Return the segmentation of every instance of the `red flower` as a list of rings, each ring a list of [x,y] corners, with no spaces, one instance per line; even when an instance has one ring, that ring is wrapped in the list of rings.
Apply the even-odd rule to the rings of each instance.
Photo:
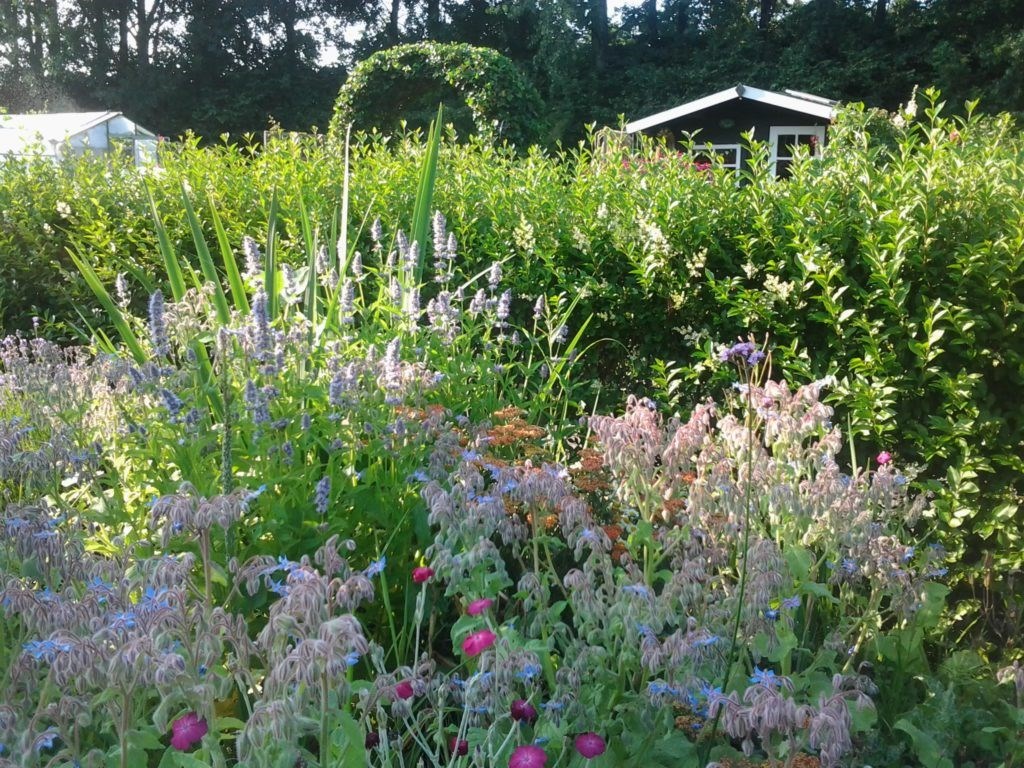
[[[379,733],[376,731],[370,731],[365,734],[364,744],[365,748],[369,750],[379,746],[381,739]]]
[[[606,749],[606,745],[604,739],[599,735],[592,732],[580,734],[574,739],[574,745],[578,753],[588,760],[598,756],[604,753]]]
[[[885,465],[890,463],[892,457],[890,453],[886,451],[882,451],[877,455],[876,460],[879,465]]]
[[[452,736],[449,742],[449,751],[459,756],[464,756],[468,754],[469,745],[467,740],[461,739],[463,740],[458,739],[457,736]]]
[[[419,584],[427,582],[435,573],[434,569],[427,567],[418,567],[413,569],[412,576],[414,583]]]
[[[476,656],[493,645],[497,636],[490,629],[485,629],[471,634],[464,639],[461,645],[463,652],[469,656]]]
[[[180,750],[188,750],[195,744],[202,740],[208,731],[208,726],[205,719],[201,718],[194,712],[190,712],[175,721],[172,725],[171,747]]]
[[[521,699],[513,701],[510,709],[512,718],[518,722],[532,723],[536,720],[538,715],[537,711],[530,703]]]
[[[466,613],[471,616],[477,616],[482,614],[488,610],[494,603],[493,599],[489,598],[481,598],[469,603],[466,609]]]
[[[414,690],[410,681],[402,681],[395,685],[394,690],[395,695],[400,699],[407,700],[414,696]]]
[[[509,768],[545,768],[547,760],[547,756],[542,748],[532,745],[523,745],[515,748],[509,760]]]

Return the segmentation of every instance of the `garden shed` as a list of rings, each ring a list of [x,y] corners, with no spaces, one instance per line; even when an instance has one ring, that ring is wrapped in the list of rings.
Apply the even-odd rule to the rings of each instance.
[[[771,164],[777,176],[786,176],[797,146],[807,146],[812,155],[819,152],[826,140],[826,128],[835,117],[837,101],[793,90],[775,92],[742,84],[631,122],[625,126],[626,133],[665,137],[672,145],[689,135],[699,144],[709,144],[727,167],[740,168],[743,161],[742,134],[752,130],[755,139],[768,142],[771,149]]]
[[[40,154],[57,158],[67,155],[81,155],[87,152],[102,154],[117,152],[130,153],[137,166],[156,162],[157,135],[134,122],[117,111],[25,114],[0,114],[0,155],[13,155],[20,156]]]

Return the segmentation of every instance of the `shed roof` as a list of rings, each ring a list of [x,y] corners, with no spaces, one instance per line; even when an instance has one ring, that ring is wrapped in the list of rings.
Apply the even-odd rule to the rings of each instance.
[[[36,114],[0,114],[0,153],[21,152],[25,146],[38,138],[45,142],[61,142],[105,123],[114,123],[110,135],[117,136],[155,139],[156,135],[123,116],[121,112],[112,111],[42,113]]]
[[[747,99],[820,118],[831,120],[835,118],[837,102],[823,97],[792,90],[776,92],[740,84],[736,86],[629,123],[625,127],[625,133],[636,133],[662,124],[730,101]]]

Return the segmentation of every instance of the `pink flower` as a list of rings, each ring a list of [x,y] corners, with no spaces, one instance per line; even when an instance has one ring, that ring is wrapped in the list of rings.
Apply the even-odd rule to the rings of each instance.
[[[509,768],[545,768],[547,760],[547,756],[543,749],[537,746],[531,745],[522,745],[514,749],[509,761]]]
[[[574,745],[578,753],[588,760],[598,756],[604,753],[606,749],[606,745],[604,739],[598,734],[590,732],[577,735],[574,741]]]
[[[194,712],[189,712],[175,721],[172,725],[171,747],[180,750],[187,750],[200,741],[208,731],[208,726],[205,719],[201,718]]]
[[[892,457],[890,453],[886,451],[882,451],[877,455],[876,460],[879,465],[885,465],[890,463]]]
[[[400,699],[407,700],[414,696],[414,690],[410,681],[402,681],[395,685],[394,690],[395,695]]]
[[[463,641],[461,645],[462,651],[469,656],[476,656],[493,645],[497,636],[490,629],[485,629],[469,634]]]
[[[434,569],[427,567],[418,567],[413,569],[412,574],[413,583],[420,584],[427,582],[435,573]]]
[[[449,740],[449,749],[451,753],[460,756],[464,756],[468,754],[469,745],[467,740],[461,740],[454,736]]]
[[[493,599],[489,598],[481,598],[469,603],[466,609],[466,613],[471,616],[477,616],[482,614],[488,610],[494,603]]]
[[[537,711],[530,703],[525,700],[520,699],[514,701],[511,705],[510,712],[513,719],[520,722],[533,723],[538,717]]]

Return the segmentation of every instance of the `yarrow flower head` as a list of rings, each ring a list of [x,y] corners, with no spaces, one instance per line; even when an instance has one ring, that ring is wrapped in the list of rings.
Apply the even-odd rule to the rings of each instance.
[[[472,657],[478,655],[488,648],[492,646],[497,638],[494,632],[488,629],[484,629],[477,632],[472,633],[464,639],[461,645],[462,651],[467,655]]]
[[[598,734],[590,732],[577,735],[574,741],[575,749],[580,755],[589,760],[604,753],[606,749],[606,744],[603,738]]]
[[[544,750],[537,746],[533,745],[521,745],[514,749],[509,761],[509,768],[545,768],[547,761],[547,755]]]
[[[494,602],[492,598],[481,598],[470,602],[466,609],[466,613],[471,616],[478,616],[490,609]]]
[[[208,726],[205,720],[192,711],[177,720],[172,724],[172,730],[171,747],[180,750],[187,750],[200,741],[208,731]]]
[[[417,584],[422,584],[430,580],[434,576],[435,572],[431,567],[418,567],[413,569],[412,574],[412,581]]]
[[[760,351],[753,342],[747,341],[745,342],[739,342],[721,351],[719,355],[720,361],[724,363],[735,363],[753,366],[764,360],[765,356],[764,352]]]

